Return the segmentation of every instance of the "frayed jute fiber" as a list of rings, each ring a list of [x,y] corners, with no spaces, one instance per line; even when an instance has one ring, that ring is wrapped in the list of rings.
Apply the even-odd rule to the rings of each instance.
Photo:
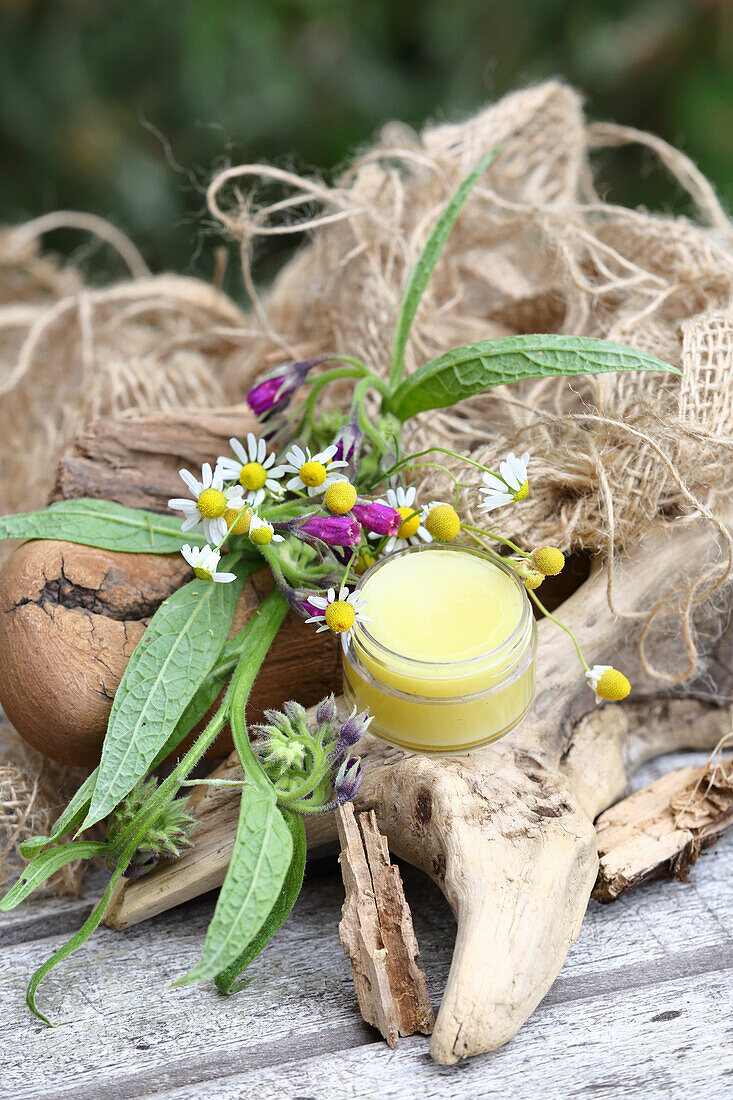
[[[244,280],[253,308],[245,315],[218,290],[195,279],[150,275],[133,245],[103,223],[76,215],[54,215],[0,234],[0,399],[11,414],[0,457],[0,505],[5,511],[42,505],[52,485],[56,461],[83,423],[101,414],[242,400],[254,377],[280,360],[337,352],[358,357],[385,376],[390,369],[392,336],[405,280],[442,208],[483,154],[499,148],[498,157],[472,191],[421,302],[406,356],[408,371],[453,346],[515,333],[554,332],[601,337],[642,349],[684,370],[682,375],[621,373],[581,379],[550,379],[501,388],[408,422],[407,449],[444,446],[494,467],[507,450],[531,451],[529,500],[502,515],[502,533],[529,547],[547,543],[599,553],[609,562],[609,604],[623,616],[624,594],[615,584],[614,561],[658,523],[705,523],[720,546],[720,563],[680,592],[671,577],[669,596],[644,616],[641,657],[644,672],[675,684],[699,669],[694,613],[721,591],[731,570],[731,535],[717,514],[733,480],[733,227],[708,181],[685,155],[654,136],[616,125],[586,123],[579,94],[556,80],[508,96],[463,123],[429,126],[419,134],[398,123],[385,127],[376,145],[360,153],[332,186],[270,166],[232,166],[212,180],[207,196],[210,215],[240,247]],[[675,217],[613,205],[600,199],[593,172],[596,152],[636,143],[646,158],[655,157],[689,195],[695,217]],[[70,219],[102,235],[129,266],[133,279],[98,290],[84,285],[75,271],[57,267],[38,250],[40,234]],[[259,243],[272,236],[304,242],[265,295],[258,294],[251,271]],[[443,474],[427,470],[425,490],[433,500],[448,489]],[[477,484],[477,474],[440,455],[464,483]],[[658,641],[681,638],[676,655]]]

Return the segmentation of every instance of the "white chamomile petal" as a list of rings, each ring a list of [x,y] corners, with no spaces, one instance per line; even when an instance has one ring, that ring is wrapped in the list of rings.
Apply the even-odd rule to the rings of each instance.
[[[247,452],[242,442],[235,437],[231,437],[229,441],[230,446],[234,454],[240,465],[245,465],[249,460]],[[231,459],[226,460],[231,463]],[[220,464],[222,461],[220,458]]]
[[[427,542],[432,542],[432,537],[425,527],[421,526],[418,527],[416,534],[422,541]]]
[[[201,493],[203,486],[196,477],[187,470],[181,468],[179,475],[193,495],[197,497]]]
[[[595,690],[602,675],[606,672],[611,671],[613,666],[605,665],[595,665],[585,672],[585,675],[588,680],[591,687]]]
[[[498,492],[506,493],[506,484],[499,477],[492,473],[486,473],[483,475],[484,487],[480,487],[479,491],[484,492],[487,490]]]
[[[514,502],[513,496],[507,493],[502,493],[489,497],[479,505],[479,510],[485,512],[490,512],[498,508]]]
[[[503,460],[500,464],[499,468],[501,476],[507,485],[516,491],[520,488],[520,483],[515,473],[512,468],[506,460]]]
[[[212,581],[216,583],[228,583],[236,580],[236,574],[231,572],[216,572],[212,574]]]

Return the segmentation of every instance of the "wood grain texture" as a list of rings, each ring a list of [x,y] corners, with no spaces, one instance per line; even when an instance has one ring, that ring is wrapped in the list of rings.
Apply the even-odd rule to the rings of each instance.
[[[409,907],[405,898],[399,869],[390,862],[386,839],[379,832],[373,811],[355,816],[351,803],[336,809],[335,815],[341,849],[339,859],[346,893],[339,930],[340,940],[352,965],[352,974],[362,1017],[378,1029],[391,1048],[395,1047],[399,1038],[419,1032],[432,1034],[434,1018],[424,975],[417,963],[419,951]]]
[[[614,901],[629,889],[654,879],[675,878],[685,881],[701,852],[713,845],[726,828],[733,824],[733,763],[717,760],[696,768],[688,767],[667,774],[606,810],[595,822],[599,854],[599,873],[593,896],[604,903]]]
[[[242,438],[250,431],[258,432],[257,420],[247,406],[220,409],[194,410],[100,419],[87,426],[77,439],[73,453],[60,460],[53,500],[87,497],[113,500],[129,506],[166,513],[168,498],[181,495],[180,466],[194,470],[205,462],[215,463],[219,454],[229,453],[228,439],[233,436]]]
[[[590,904],[579,936],[557,981],[521,1032],[507,1046],[454,1068],[435,1065],[428,1056],[429,1040],[419,1037],[402,1040],[394,1053],[361,1021],[336,930],[344,894],[334,859],[309,865],[305,888],[290,919],[253,969],[257,979],[233,998],[221,998],[210,983],[170,992],[168,984],[196,961],[215,898],[204,897],[121,934],[101,929],[76,957],[53,973],[44,986],[41,1000],[61,1026],[50,1032],[28,1016],[22,989],[30,973],[81,920],[80,906],[90,905],[100,884],[90,881],[84,900],[33,902],[5,918],[1,930],[13,932],[0,957],[0,1041],[3,1069],[0,1094],[16,1100],[249,1100],[361,1100],[366,1096],[389,1100],[483,1100],[504,1096],[619,1100],[619,1080],[631,1100],[692,1100],[707,1094],[726,1096],[733,1070],[730,987],[733,976],[733,943],[729,932],[733,901],[733,837],[725,836],[699,864],[689,885],[656,883],[620,898],[614,906]],[[450,965],[455,925],[449,908],[436,886],[407,866],[402,873],[432,997],[439,1000]],[[638,779],[643,783],[687,762],[680,755],[645,766]]]

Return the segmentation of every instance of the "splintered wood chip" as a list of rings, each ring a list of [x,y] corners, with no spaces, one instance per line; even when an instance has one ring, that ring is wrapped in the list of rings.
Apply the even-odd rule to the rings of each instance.
[[[417,964],[419,952],[409,907],[405,898],[399,869],[391,864],[386,838],[379,832],[374,811],[362,813],[355,817],[352,805],[348,803],[337,810],[337,822],[342,851],[339,858],[346,892],[339,932],[344,951],[351,960],[353,978],[361,1013],[365,1021],[378,1029],[392,1049],[400,1037],[416,1033],[432,1034],[435,1020],[428,994],[425,975]]]

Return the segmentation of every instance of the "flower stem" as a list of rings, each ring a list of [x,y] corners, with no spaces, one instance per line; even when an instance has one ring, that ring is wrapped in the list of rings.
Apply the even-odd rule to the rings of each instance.
[[[579,643],[572,630],[555,616],[547,610],[534,591],[528,589],[528,594],[532,600],[544,616],[565,632],[572,640],[581,663],[584,669],[588,672],[590,667],[586,661],[583,654]]]

